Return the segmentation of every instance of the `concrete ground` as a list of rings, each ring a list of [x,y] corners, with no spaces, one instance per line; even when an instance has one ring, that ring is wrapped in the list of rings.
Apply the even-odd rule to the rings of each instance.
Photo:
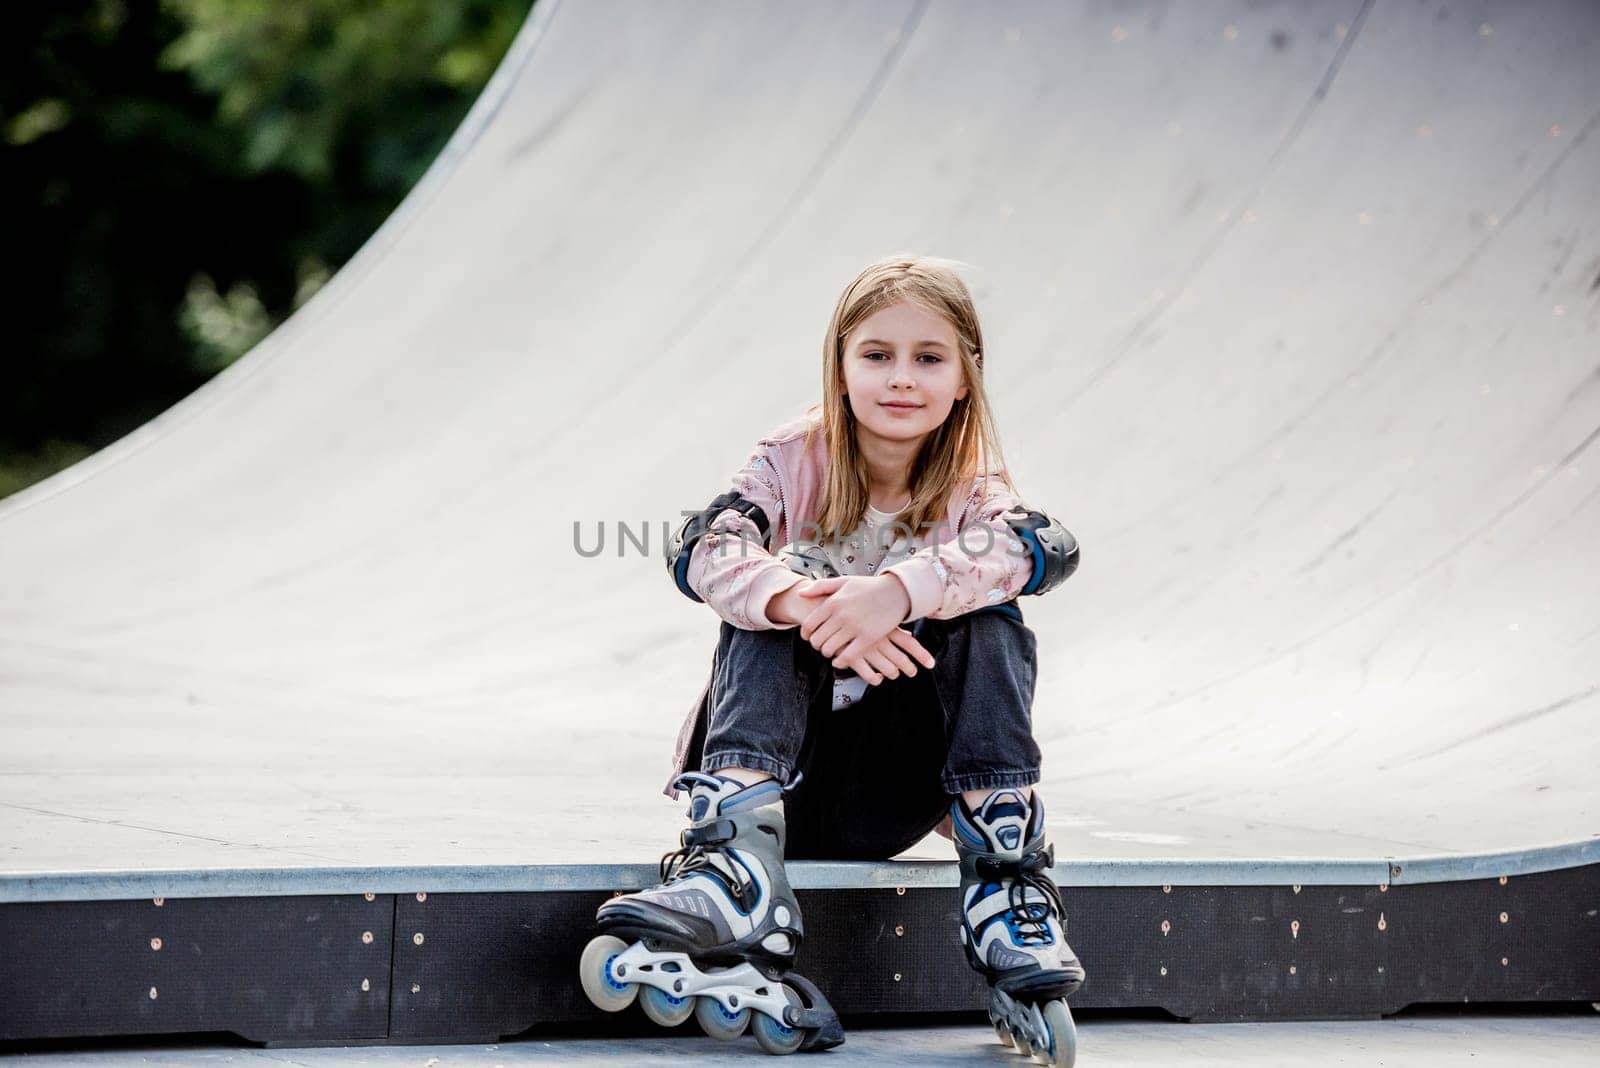
[[[1600,1014],[1576,1005],[1569,1009],[1500,1007],[1467,1011],[1429,1009],[1383,1020],[1306,1023],[1187,1024],[1163,1018],[1094,1014],[1080,1021],[1079,1063],[1088,1066],[1183,1065],[1187,1068],[1238,1068],[1257,1065],[1360,1066],[1472,1064],[1476,1068],[1535,1068],[1542,1065],[1594,1065],[1600,1045]],[[218,1037],[178,1041],[163,1040],[0,1052],[52,1066],[201,1065],[363,1065],[426,1068],[487,1068],[527,1063],[579,1063],[600,1065],[760,1063],[763,1056],[749,1037],[725,1047],[690,1028],[668,1038],[652,1033],[624,1038],[569,1034],[522,1038],[489,1045],[260,1049],[226,1043]],[[845,1046],[803,1062],[831,1066],[916,1062],[920,1065],[1019,1065],[1028,1063],[998,1045],[980,1018],[969,1022],[903,1026],[852,1026]]]

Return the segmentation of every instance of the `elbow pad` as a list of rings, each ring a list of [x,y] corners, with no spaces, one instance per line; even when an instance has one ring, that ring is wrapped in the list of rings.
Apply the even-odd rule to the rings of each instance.
[[[695,602],[704,602],[688,584],[687,576],[688,566],[694,547],[705,534],[717,516],[731,508],[755,522],[764,544],[767,538],[770,524],[764,509],[759,504],[744,497],[736,491],[729,491],[718,496],[701,512],[686,516],[669,540],[666,549],[665,560],[667,568],[681,592]]]
[[[791,570],[813,580],[839,577],[840,574],[821,544],[812,542],[798,542],[780,550],[776,558]]]
[[[1009,527],[1031,553],[1033,560],[1033,574],[1019,594],[1042,594],[1058,586],[1077,569],[1079,558],[1079,548],[1075,537],[1057,522],[1042,512],[1025,510],[1015,513],[1008,513],[1004,517]]]

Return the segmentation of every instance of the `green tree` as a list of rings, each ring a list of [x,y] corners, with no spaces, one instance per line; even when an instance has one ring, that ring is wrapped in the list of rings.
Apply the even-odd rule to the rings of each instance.
[[[303,301],[360,246],[424,172],[495,68],[527,12],[528,0],[66,0],[17,8],[0,48],[0,211],[24,268],[5,288],[9,358],[0,374],[0,497],[125,434],[166,408],[244,352]]]

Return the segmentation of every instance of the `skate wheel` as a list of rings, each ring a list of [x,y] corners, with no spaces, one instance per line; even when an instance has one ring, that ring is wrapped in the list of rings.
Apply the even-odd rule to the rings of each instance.
[[[991,1006],[988,1011],[988,1018],[995,1031],[997,1038],[1004,1047],[1009,1048],[1014,1047],[1014,1041],[1009,1027],[999,1013]]]
[[[1032,1046],[1027,1036],[1020,1029],[1014,1028],[1010,1028],[1010,1035],[1012,1039],[1012,1044],[1016,1050],[1024,1056],[1030,1056],[1033,1051]]]
[[[791,1027],[782,1021],[758,1012],[752,1018],[750,1026],[758,1045],[767,1053],[777,1055],[791,1054],[800,1048],[806,1036],[802,1029]],[[781,984],[780,988],[789,1005],[801,1005],[801,999],[787,984]]]
[[[696,999],[692,996],[676,997],[654,986],[644,985],[639,992],[639,1000],[642,1011],[651,1020],[657,1024],[666,1027],[676,1027],[686,1021],[694,1012]]]
[[[1059,1068],[1072,1068],[1076,1057],[1076,1032],[1075,1025],[1065,1001],[1058,999],[1047,1002],[1040,1007],[1049,1038],[1049,1048],[1035,1052],[1041,1063]]]
[[[612,974],[612,961],[629,947],[621,939],[608,935],[601,935],[591,940],[584,949],[580,964],[580,981],[586,995],[595,1006],[607,1012],[617,1012],[627,1008],[638,995],[637,986],[619,980]]]
[[[708,1036],[723,1041],[733,1041],[743,1034],[749,1024],[750,1010],[744,1007],[730,1014],[715,997],[701,996],[695,999],[694,1015],[701,1028]]]

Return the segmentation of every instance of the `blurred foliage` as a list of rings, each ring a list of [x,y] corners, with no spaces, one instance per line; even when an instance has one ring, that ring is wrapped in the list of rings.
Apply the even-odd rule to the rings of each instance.
[[[216,95],[220,120],[245,132],[244,163],[255,172],[281,167],[311,182],[326,182],[342,164],[358,164],[371,184],[410,188],[438,148],[437,133],[456,124],[461,94],[474,95],[486,81],[522,19],[521,6],[486,4],[395,3],[391,0],[165,0],[187,28],[162,54],[164,67],[189,71],[198,86]],[[410,116],[412,122],[372,126],[362,154],[352,160],[343,152],[349,133],[387,113]]]
[[[13,493],[90,455],[93,450],[81,443],[69,443],[51,439],[30,455],[16,457],[5,463],[0,463],[0,498]]]
[[[530,0],[64,0],[14,7],[0,42],[0,211],[16,267],[4,287],[8,356],[0,371],[0,497],[23,487],[123,435],[162,411],[241,355],[301,304],[358,249],[425,171],[489,78],[528,11]]]

